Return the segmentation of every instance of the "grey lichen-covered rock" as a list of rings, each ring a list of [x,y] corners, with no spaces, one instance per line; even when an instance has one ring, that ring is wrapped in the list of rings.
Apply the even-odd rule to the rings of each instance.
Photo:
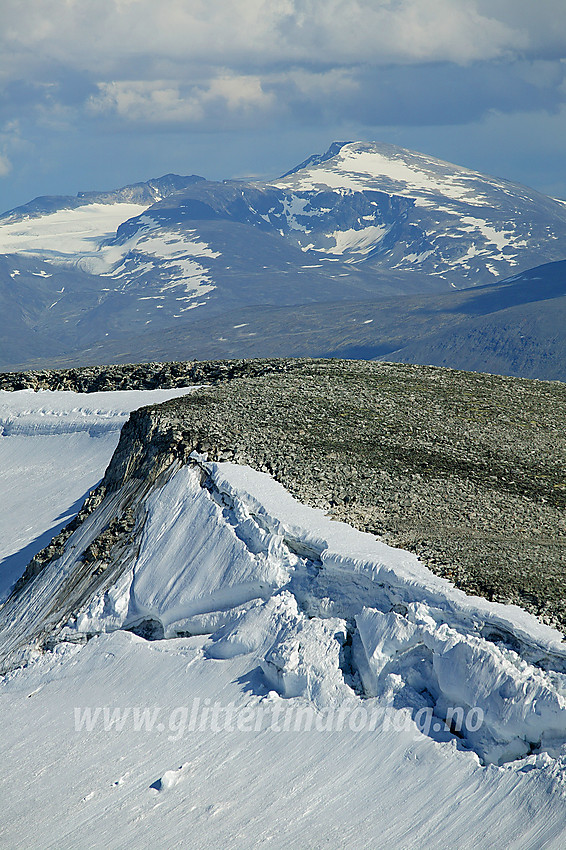
[[[163,389],[230,380],[237,377],[293,370],[300,367],[306,360],[273,358],[275,359],[247,359],[153,363],[96,366],[55,370],[50,369],[0,373],[0,390],[12,391],[24,389],[68,390],[87,393],[117,390]]]
[[[465,591],[499,601],[517,603],[549,623],[566,630],[566,435],[566,385],[417,366],[333,360],[256,360],[102,368],[54,373],[40,379],[53,385],[58,381],[69,388],[130,385],[147,386],[145,382],[163,379],[207,384],[193,394],[135,412],[126,424],[97,498],[133,479],[148,484],[174,464],[186,462],[191,452],[207,453],[210,459],[234,461],[270,473],[302,501],[328,510],[332,516],[417,553],[434,572],[448,578]],[[99,541],[95,554],[105,553],[121,529],[120,521],[112,527],[109,542]]]

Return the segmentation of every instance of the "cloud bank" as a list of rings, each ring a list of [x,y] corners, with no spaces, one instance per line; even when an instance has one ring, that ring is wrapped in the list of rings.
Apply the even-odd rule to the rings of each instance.
[[[4,110],[35,110],[40,121],[46,112],[83,111],[91,119],[104,117],[123,122],[177,124],[215,129],[223,120],[228,127],[253,115],[274,120],[286,114],[306,121],[311,103],[318,121],[344,115],[345,104],[350,118],[375,124],[383,111],[383,123],[403,118],[392,108],[415,66],[424,66],[427,85],[440,87],[437,109],[431,108],[429,121],[445,121],[461,88],[469,88],[480,67],[478,88],[472,110],[513,109],[515,100],[554,109],[565,95],[566,18],[562,0],[443,0],[215,0],[191,0],[27,0],[24,8],[19,0],[4,0],[0,53],[0,77],[4,94]],[[422,87],[418,76],[415,97],[401,96],[406,122],[422,121]],[[456,76],[443,86],[443,74],[455,76],[446,66],[455,66]],[[501,68],[512,69],[503,85]],[[481,65],[490,67],[491,81],[481,71]],[[552,66],[536,73],[536,65]]]

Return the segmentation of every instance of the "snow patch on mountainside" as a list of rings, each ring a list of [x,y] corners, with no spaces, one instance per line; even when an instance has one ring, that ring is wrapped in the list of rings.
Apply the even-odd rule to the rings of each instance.
[[[181,312],[194,306],[194,297],[201,297],[216,289],[207,270],[197,259],[216,259],[221,253],[212,250],[208,244],[199,238],[196,230],[184,231],[170,227],[164,228],[149,215],[142,215],[136,220],[133,234],[127,238],[119,237],[103,244],[97,254],[82,257],[78,263],[85,271],[118,281],[118,289],[127,288],[149,282],[157,293],[167,294],[168,290],[176,290],[177,300],[187,302],[192,306],[178,307]],[[156,271],[158,275],[157,286],[153,280]]]
[[[484,220],[476,218],[472,216],[463,216],[461,219],[462,224],[460,228],[462,231],[470,233],[478,232],[484,237],[488,244],[495,245],[499,252],[499,254],[492,255],[494,260],[503,259],[511,259],[506,251],[519,249],[527,246],[526,239],[516,239],[512,228],[504,229],[499,230],[487,224]]]
[[[356,229],[352,228],[345,230],[339,230],[327,235],[335,241],[335,246],[326,248],[318,247],[315,250],[336,255],[342,255],[351,253],[364,256],[376,247],[390,228],[384,225],[373,225]]]

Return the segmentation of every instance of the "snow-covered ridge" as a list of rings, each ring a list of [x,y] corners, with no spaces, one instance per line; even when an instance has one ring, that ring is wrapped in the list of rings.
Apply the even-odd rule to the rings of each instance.
[[[450,200],[481,206],[491,201],[485,191],[486,183],[490,189],[505,191],[505,181],[489,178],[475,171],[408,150],[390,145],[378,145],[360,142],[345,143],[331,158],[323,158],[321,162],[307,163],[306,167],[274,182],[273,185],[283,188],[292,187],[301,191],[311,191],[323,186],[353,190],[374,188],[412,197],[435,197],[442,196]]]
[[[151,358],[160,329],[167,329],[164,345],[175,350],[158,356],[176,358],[186,321],[224,315],[227,310],[316,302],[327,303],[418,292],[424,294],[477,285],[563,257],[566,240],[566,206],[529,189],[411,151],[376,143],[336,143],[324,155],[311,157],[299,168],[273,182],[212,181],[171,176],[106,195],[39,199],[0,218],[0,252],[18,255],[6,267],[4,283],[20,317],[33,303],[39,329],[60,329],[60,344],[72,352],[112,343],[117,357],[131,349],[131,360]],[[202,343],[195,334],[195,356],[220,356],[235,343],[231,336],[232,328],[213,330]],[[12,345],[23,365],[39,345],[36,333],[22,320],[13,331],[23,342]],[[256,337],[236,343],[263,347],[261,326]],[[332,330],[328,329],[329,343],[319,350],[335,350]],[[55,346],[45,341],[47,363]]]
[[[221,252],[213,251],[207,243],[199,238],[196,230],[183,230],[174,227],[164,228],[147,213],[137,218],[132,224],[135,228],[133,234],[124,238],[118,237],[102,246],[97,257],[83,257],[80,262],[80,266],[91,273],[99,274],[116,281],[118,286],[129,286],[143,280],[147,274],[158,270],[161,280],[158,291],[163,294],[175,289],[177,300],[188,302],[190,306],[179,307],[180,312],[193,307],[195,296],[201,297],[215,289],[208,270],[197,260],[216,259]],[[153,295],[147,298],[166,297]]]

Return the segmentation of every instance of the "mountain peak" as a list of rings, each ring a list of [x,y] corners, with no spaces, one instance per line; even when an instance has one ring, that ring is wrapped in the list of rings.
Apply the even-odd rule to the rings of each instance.
[[[386,143],[360,141],[334,142],[324,154],[312,156],[272,184],[282,189],[296,191],[329,190],[376,191],[413,198],[418,207],[430,207],[448,204],[461,211],[461,207],[503,208],[509,206],[510,199],[521,207],[526,196],[537,203],[548,202],[556,209],[559,205],[537,192],[504,179],[494,178],[464,167],[421,153]]]
[[[345,145],[353,144],[350,142],[342,142],[334,141],[324,154],[314,154],[309,157],[289,171],[282,175],[279,179],[283,179],[300,171],[311,166],[320,164],[336,156]]]

